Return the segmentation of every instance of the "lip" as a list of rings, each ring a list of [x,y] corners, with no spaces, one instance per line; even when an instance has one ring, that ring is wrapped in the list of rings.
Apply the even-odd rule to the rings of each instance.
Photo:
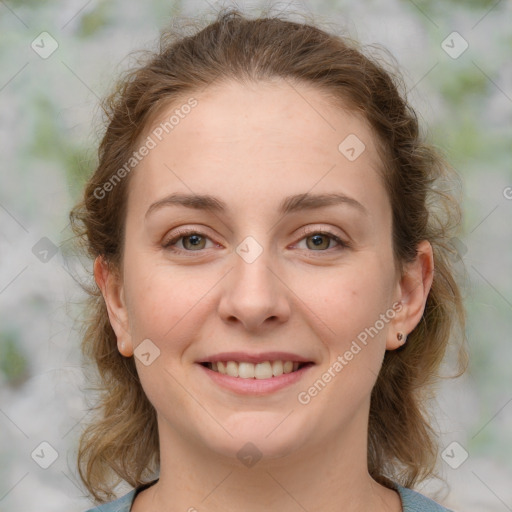
[[[242,395],[266,395],[278,391],[299,381],[315,364],[311,363],[294,372],[266,379],[246,379],[227,375],[219,373],[204,366],[199,363],[196,363],[201,370],[218,385],[223,388]],[[213,362],[226,360],[221,358],[211,361]]]
[[[314,361],[296,354],[284,352],[278,352],[267,352],[256,354],[251,354],[244,352],[225,352],[213,355],[197,361],[198,363],[211,362],[226,362],[230,361],[241,362],[259,363],[267,361],[275,361],[279,360],[284,361],[289,361],[303,363],[314,362]]]

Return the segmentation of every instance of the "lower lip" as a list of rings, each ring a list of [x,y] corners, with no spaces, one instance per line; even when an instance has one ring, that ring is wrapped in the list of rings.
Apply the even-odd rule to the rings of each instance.
[[[216,383],[222,387],[240,394],[255,394],[259,395],[272,393],[286,387],[299,381],[314,365],[310,364],[294,372],[266,379],[247,379],[231,376],[214,371],[200,364],[197,365]]]

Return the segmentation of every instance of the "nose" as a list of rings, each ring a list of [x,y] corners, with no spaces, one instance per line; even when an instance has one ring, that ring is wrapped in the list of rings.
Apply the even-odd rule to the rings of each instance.
[[[275,327],[287,321],[290,316],[290,291],[279,272],[273,269],[272,255],[265,249],[255,260],[245,259],[237,253],[233,254],[234,267],[222,282],[222,295],[218,308],[219,315],[226,322],[232,324],[240,323],[247,331],[257,331],[262,329]]]

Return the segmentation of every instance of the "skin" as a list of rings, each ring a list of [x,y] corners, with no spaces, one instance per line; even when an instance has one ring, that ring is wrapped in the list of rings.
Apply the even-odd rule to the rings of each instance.
[[[396,512],[403,510],[398,493],[375,482],[367,472],[367,433],[370,396],[386,350],[398,349],[397,332],[410,333],[421,319],[432,280],[433,259],[431,246],[426,240],[419,245],[417,258],[399,275],[392,251],[391,206],[379,172],[380,162],[369,125],[348,110],[333,106],[321,92],[306,84],[291,86],[282,79],[267,83],[247,84],[227,82],[194,94],[199,104],[141,162],[130,178],[123,263],[120,278],[98,257],[95,263],[95,279],[103,293],[121,354],[131,358],[137,345],[148,337],[161,353],[148,367],[135,358],[143,389],[157,412],[161,454],[160,481],[136,496],[133,512],[202,510],[212,512],[243,510],[350,512],[376,510]],[[317,363],[301,381],[267,396],[242,396],[214,385],[196,362],[216,353],[237,350],[254,353],[280,349],[302,355]],[[297,394],[308,389],[357,338],[397,301],[402,308],[307,406],[298,402]],[[277,207],[284,197],[307,192],[320,193],[340,192],[363,204],[366,214],[346,203],[282,216]],[[144,216],[152,203],[174,192],[215,195],[229,206],[222,215],[174,205]],[[355,161],[349,161],[337,147],[350,134],[355,134],[367,147]],[[162,247],[181,225],[207,236],[197,250],[187,237],[179,239],[171,249]],[[249,264],[234,251],[248,235],[260,244],[263,253]],[[237,459],[237,452],[249,441],[264,455],[253,467],[246,467]],[[320,249],[312,242],[315,233],[327,230],[351,244],[345,248],[327,236],[320,238]],[[158,122],[173,113],[175,106],[163,108]],[[300,230],[307,225],[312,231],[306,235]]]

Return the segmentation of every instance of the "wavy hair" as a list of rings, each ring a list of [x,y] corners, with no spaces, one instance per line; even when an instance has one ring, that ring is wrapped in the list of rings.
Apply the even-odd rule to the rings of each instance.
[[[122,263],[129,174],[104,196],[97,193],[132,156],[137,140],[162,108],[210,84],[230,80],[258,82],[281,78],[291,83],[303,83],[315,86],[337,105],[346,106],[367,120],[374,134],[382,162],[382,174],[392,207],[393,250],[397,267],[414,258],[419,241],[428,240],[433,247],[435,271],[423,316],[402,349],[386,352],[381,370],[371,395],[368,435],[368,470],[375,480],[389,487],[392,480],[409,488],[436,473],[437,436],[429,418],[427,404],[447,349],[456,334],[464,332],[465,316],[461,294],[457,282],[452,240],[461,218],[459,202],[450,188],[457,175],[437,149],[421,134],[416,113],[407,101],[403,79],[398,71],[389,69],[352,38],[327,32],[313,23],[290,21],[281,14],[250,19],[238,9],[222,8],[213,22],[182,22],[180,32],[174,28],[162,34],[159,48],[134,68],[124,73],[115,89],[102,105],[106,118],[106,129],[98,149],[98,165],[85,186],[83,197],[70,212],[71,224],[81,249],[91,258],[103,257],[113,271],[118,271]],[[159,447],[156,412],[143,391],[133,359],[122,356],[117,349],[117,342],[100,289],[94,284],[89,287],[82,344],[83,355],[96,371],[94,381],[98,392],[94,418],[81,434],[78,453],[79,475],[88,490],[99,503],[114,499],[114,479],[121,479],[135,487],[143,484],[159,470]],[[467,366],[465,346],[459,345],[459,376]],[[193,26],[193,33],[185,34],[187,26]]]

